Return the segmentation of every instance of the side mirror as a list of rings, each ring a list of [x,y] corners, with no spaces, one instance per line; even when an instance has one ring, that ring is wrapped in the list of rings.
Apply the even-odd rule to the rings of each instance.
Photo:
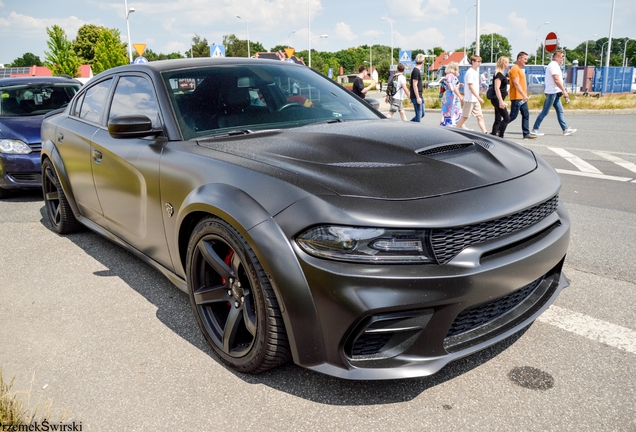
[[[108,121],[108,128],[109,134],[114,138],[118,139],[133,138],[141,138],[149,136],[156,136],[161,135],[163,131],[159,129],[153,129],[151,120],[147,116],[141,115],[116,116]]]

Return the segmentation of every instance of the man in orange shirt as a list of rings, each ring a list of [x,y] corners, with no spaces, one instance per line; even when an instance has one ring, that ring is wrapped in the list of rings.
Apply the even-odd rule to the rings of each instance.
[[[526,65],[528,58],[528,54],[522,51],[517,56],[517,61],[509,71],[511,108],[510,115],[510,123],[515,119],[521,111],[522,119],[522,130],[524,139],[535,139],[537,135],[531,135],[529,127],[529,112],[527,104],[528,99],[527,90],[527,86],[525,72],[522,68]]]

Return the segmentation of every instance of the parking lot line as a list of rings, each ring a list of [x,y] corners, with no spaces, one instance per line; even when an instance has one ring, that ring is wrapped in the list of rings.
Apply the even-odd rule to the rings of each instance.
[[[636,331],[579,313],[560,307],[552,305],[537,320],[587,338],[631,353],[636,355]]]

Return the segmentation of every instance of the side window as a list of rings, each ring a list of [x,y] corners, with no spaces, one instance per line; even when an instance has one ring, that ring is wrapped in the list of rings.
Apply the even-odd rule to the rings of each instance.
[[[75,117],[79,117],[80,115],[81,108],[84,97],[84,93],[80,95],[75,103],[71,116]]]
[[[108,79],[97,84],[88,89],[84,94],[84,97],[80,108],[79,117],[90,122],[99,123],[103,112],[104,112],[106,100],[112,79]]]
[[[155,95],[151,84],[146,78],[137,76],[124,76],[119,79],[113,98],[108,120],[118,116],[131,115],[144,115],[151,119],[154,128],[159,126],[158,115],[158,110]]]

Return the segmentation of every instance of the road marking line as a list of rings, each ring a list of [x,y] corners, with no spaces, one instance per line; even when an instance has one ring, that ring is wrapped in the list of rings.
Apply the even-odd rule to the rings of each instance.
[[[556,148],[548,147],[548,149],[559,155],[578,168],[580,171],[589,173],[602,174],[602,172],[584,160],[561,148]]]
[[[611,180],[617,181],[626,182],[632,181],[632,178],[613,176],[586,172],[567,170],[559,169],[555,169],[558,173],[563,174],[567,174],[586,177]]]
[[[540,321],[587,338],[631,353],[636,355],[636,331],[600,320],[556,306],[552,305],[537,319]]]
[[[636,164],[633,163],[608,153],[600,151],[593,151],[593,153],[620,166],[626,169],[636,173]]]

